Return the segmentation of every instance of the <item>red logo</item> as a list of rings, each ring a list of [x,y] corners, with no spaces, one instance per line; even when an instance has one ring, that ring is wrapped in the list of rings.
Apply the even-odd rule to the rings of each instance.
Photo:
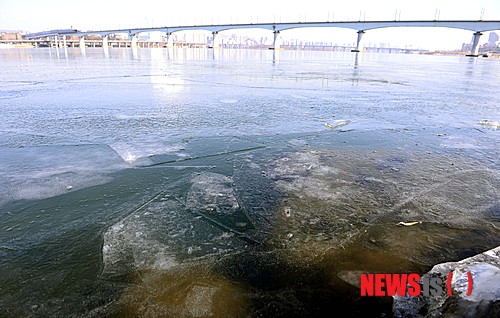
[[[407,295],[412,296],[418,296],[421,294],[426,297],[431,296],[437,296],[443,293],[445,287],[450,297],[452,294],[452,288],[451,284],[452,280],[453,272],[449,272],[446,281],[446,286],[441,278],[428,275],[421,276],[415,273],[405,274],[385,274],[381,273],[373,274],[361,274],[360,279],[361,296],[403,296]],[[467,296],[470,296],[473,284],[471,272],[467,272],[468,285]]]

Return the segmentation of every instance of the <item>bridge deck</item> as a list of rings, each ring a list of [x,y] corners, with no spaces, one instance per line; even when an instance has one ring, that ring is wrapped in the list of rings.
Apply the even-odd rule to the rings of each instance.
[[[120,33],[124,33],[134,35],[145,32],[159,32],[172,33],[181,31],[198,30],[203,30],[211,32],[218,32],[235,29],[263,29],[273,31],[281,31],[298,28],[332,27],[352,29],[358,31],[363,31],[375,29],[394,27],[438,27],[459,29],[477,32],[500,30],[500,21],[493,21],[451,20],[438,21],[436,20],[429,21],[423,20],[416,20],[412,21],[341,21],[335,22],[331,21],[321,22],[300,22],[278,23],[223,24],[219,25],[192,25],[165,27],[135,28],[108,30],[91,30],[87,31],[71,30],[56,30],[29,34],[24,37],[27,39],[34,39],[43,37],[68,35],[83,36],[90,34],[98,34],[103,35]]]

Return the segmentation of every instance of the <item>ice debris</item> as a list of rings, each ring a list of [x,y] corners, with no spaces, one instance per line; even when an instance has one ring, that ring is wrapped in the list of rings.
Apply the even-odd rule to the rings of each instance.
[[[325,127],[330,130],[333,130],[347,125],[351,122],[348,120],[339,120],[334,123],[335,124],[325,123]]]
[[[480,123],[480,125],[493,128],[496,129],[500,128],[500,123],[497,121],[481,120]]]
[[[421,221],[414,221],[412,222],[400,222],[396,225],[401,226],[411,226],[415,225],[420,224],[423,222]]]

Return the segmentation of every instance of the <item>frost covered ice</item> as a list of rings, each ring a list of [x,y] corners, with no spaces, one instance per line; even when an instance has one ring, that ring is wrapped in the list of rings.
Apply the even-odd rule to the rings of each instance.
[[[139,272],[133,286],[125,293],[123,301],[130,312],[139,312],[145,305],[152,316],[160,314],[168,307],[170,315],[208,316],[235,310],[240,314],[261,298],[295,310],[303,310],[308,303],[292,285],[298,280],[309,293],[322,293],[337,276],[338,269],[363,270],[376,258],[379,266],[387,266],[395,258],[407,260],[397,266],[434,263],[437,251],[442,255],[451,255],[454,251],[443,249],[454,235],[461,235],[461,228],[480,228],[485,226],[485,215],[494,209],[500,183],[498,172],[465,159],[409,152],[314,148],[304,145],[299,151],[280,152],[279,157],[267,156],[259,157],[249,154],[237,157],[233,175],[205,171],[188,174],[182,181],[161,193],[147,204],[109,228],[104,237],[103,256],[105,277],[121,276]],[[417,226],[397,226],[398,222],[409,222],[413,220],[423,221]],[[249,310],[253,314],[267,311],[254,304]],[[277,293],[266,293],[267,288]]]
[[[193,184],[186,200],[186,205],[190,210],[229,216],[234,215],[241,208],[235,194],[231,178],[220,174],[207,172],[195,176],[192,180]]]
[[[150,202],[114,225],[108,229],[104,236],[103,255],[104,269],[103,273],[107,275],[119,275],[124,274],[132,268],[140,270],[156,269],[161,270],[166,270],[190,260],[211,255],[220,255],[243,248],[246,243],[238,237],[250,222],[241,211],[232,187],[230,178],[223,175],[209,172],[205,172],[201,174],[197,174],[189,181],[192,185],[186,197],[174,195],[168,192],[161,193]]]
[[[415,262],[432,263],[425,249],[436,250],[440,240],[451,239],[443,235],[444,229],[487,226],[488,213],[496,208],[500,178],[497,171],[462,158],[413,153],[373,151],[345,149],[306,149],[301,151],[284,154],[270,165],[269,177],[274,181],[274,186],[285,194],[276,214],[273,229],[273,238],[297,252],[300,260],[309,253],[314,256],[343,247],[354,239],[375,240],[385,245],[388,252],[393,251]],[[416,220],[423,225],[412,229],[411,233],[427,238],[429,242],[416,242],[409,237],[408,227],[397,227],[398,222],[411,222]],[[388,234],[382,234],[382,227],[392,227]]]
[[[19,148],[2,148],[0,152],[0,205],[9,201],[27,199],[42,199],[62,194],[70,190],[76,190],[87,187],[107,183],[110,179],[110,173],[128,167],[118,154],[107,145],[69,145],[67,146],[42,146]]]

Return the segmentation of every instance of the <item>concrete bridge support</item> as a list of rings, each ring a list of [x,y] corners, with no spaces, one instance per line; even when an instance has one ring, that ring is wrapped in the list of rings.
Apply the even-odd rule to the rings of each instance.
[[[479,56],[478,51],[479,53],[479,40],[482,34],[481,32],[475,32],[473,36],[472,46],[471,51],[471,53],[465,56],[475,57],[477,57]]]
[[[211,48],[220,48],[221,43],[221,39],[218,35],[218,33],[219,32],[215,31],[213,32],[212,33],[212,45],[208,47]]]
[[[79,47],[81,48],[85,48],[85,41],[84,36],[83,36],[79,38]]]
[[[137,48],[138,46],[138,38],[137,34],[133,34],[129,33],[129,38],[131,41],[131,47],[133,48]]]
[[[166,33],[166,47],[168,48],[172,48],[173,46],[173,40],[172,33]]]
[[[356,48],[350,51],[353,52],[360,52],[360,45],[362,38],[362,37],[365,32],[364,30],[360,30],[357,32],[358,36],[357,34],[357,39]]]
[[[105,34],[107,35],[102,35],[102,47],[106,49],[107,47],[108,49],[108,39],[109,35]]]
[[[67,48],[66,36],[64,34],[61,38],[61,40],[60,47]]]
[[[274,31],[273,34],[273,45],[271,49],[276,50],[280,49],[281,39],[279,37],[280,31]]]

